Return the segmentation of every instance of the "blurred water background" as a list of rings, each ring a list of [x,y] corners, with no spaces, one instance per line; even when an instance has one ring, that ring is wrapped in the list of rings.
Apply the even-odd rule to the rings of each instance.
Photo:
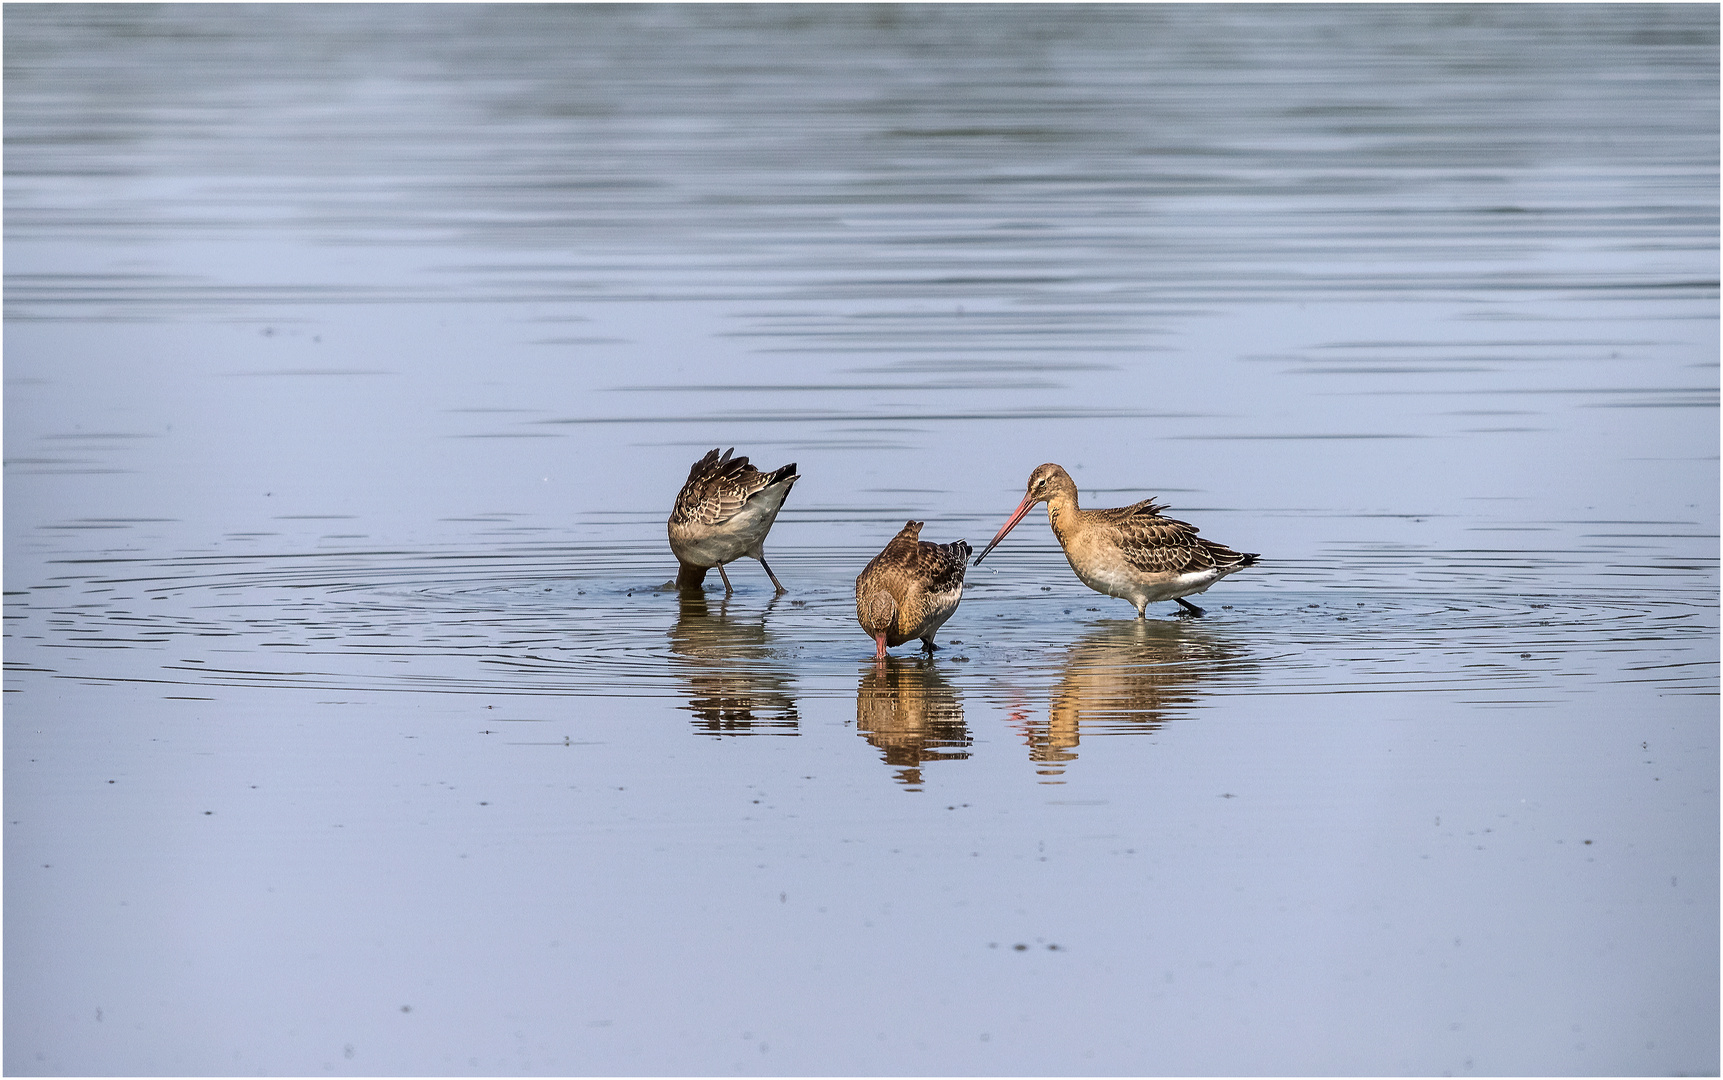
[[[1718,9],[1711,5],[1251,6],[11,5],[5,27],[5,1071],[11,1074],[1638,1074],[1718,1071]],[[1092,507],[1150,498],[1263,563],[1206,593],[1203,619],[1150,618],[1081,586],[1037,513],[978,568],[933,660],[906,648],[879,669],[853,616],[852,577],[909,517],[934,541],[991,538],[1041,461],[1063,463]],[[785,597],[746,559],[701,597],[675,595],[663,521],[692,460],[717,445],[802,474],[766,546]]]

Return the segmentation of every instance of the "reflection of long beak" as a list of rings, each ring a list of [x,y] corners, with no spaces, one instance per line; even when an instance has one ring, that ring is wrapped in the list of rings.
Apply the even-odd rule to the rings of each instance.
[[[982,560],[1026,515],[1038,501],[1031,496],[1027,496],[1012,516],[975,560],[975,565],[979,564]]]

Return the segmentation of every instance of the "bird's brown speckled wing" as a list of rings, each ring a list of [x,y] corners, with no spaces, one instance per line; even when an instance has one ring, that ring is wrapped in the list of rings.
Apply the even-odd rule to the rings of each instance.
[[[861,577],[863,582],[897,583],[894,592],[916,590],[939,594],[961,589],[968,556],[972,549],[965,540],[943,545],[919,541],[918,536],[923,523],[910,521],[865,568]]]
[[[942,594],[960,590],[963,584],[965,567],[973,549],[965,540],[942,545],[917,541],[912,557],[913,572],[925,582],[927,591],[933,594]]]
[[[1256,555],[1244,554],[1198,536],[1198,529],[1186,522],[1159,516],[1166,506],[1145,500],[1132,506],[1099,512],[1107,517],[1115,543],[1129,564],[1138,571],[1150,574],[1178,574],[1194,573],[1218,567],[1248,566],[1255,561]]]
[[[715,448],[692,466],[687,481],[678,496],[670,519],[672,524],[689,524],[718,525],[733,517],[756,493],[796,473],[796,465],[792,463],[769,473],[763,473],[751,465],[746,456],[732,457],[733,448],[722,454]]]

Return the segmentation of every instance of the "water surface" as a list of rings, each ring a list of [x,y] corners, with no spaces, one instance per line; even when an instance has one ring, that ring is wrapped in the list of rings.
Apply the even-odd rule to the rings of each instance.
[[[52,6],[6,9],[6,1070],[10,1073],[824,1074],[1715,1073],[1718,1067],[1717,10],[1695,6],[1279,7]],[[853,618],[853,575],[911,517],[933,541],[991,538],[1041,461],[1063,463],[1092,507],[1156,497],[1211,537],[1264,558],[1203,596],[1199,620],[1085,590],[1037,513],[976,568],[932,658],[903,646],[881,667]],[[663,521],[690,462],[717,445],[802,473],[767,545],[784,597],[746,560],[699,597],[673,593]]]

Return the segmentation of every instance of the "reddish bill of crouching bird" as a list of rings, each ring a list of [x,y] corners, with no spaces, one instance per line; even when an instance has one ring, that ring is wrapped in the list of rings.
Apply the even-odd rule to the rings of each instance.
[[[668,520],[669,544],[680,565],[676,584],[683,589],[699,589],[709,569],[718,568],[727,596],[733,592],[723,565],[745,555],[759,561],[779,594],[786,592],[765,560],[762,545],[793,483],[799,478],[794,462],[766,474],[749,464],[748,457],[732,457],[733,447],[720,455],[716,447],[693,465]]]
[[[909,521],[875,558],[870,561],[856,580],[857,618],[864,631],[876,640],[876,659],[884,659],[887,649],[919,637],[927,651],[935,649],[934,633],[953,615],[961,599],[965,568],[972,548],[965,540],[943,545],[918,540],[924,522]]]
[[[1182,598],[1202,592],[1227,575],[1256,563],[1259,554],[1239,552],[1199,536],[1196,526],[1159,515],[1166,507],[1148,499],[1123,508],[1084,510],[1079,507],[1077,486],[1062,466],[1050,463],[1039,466],[1030,476],[1024,501],[975,561],[977,565],[1039,502],[1047,502],[1049,521],[1075,574],[1092,590],[1131,601],[1144,619],[1147,603],[1176,600],[1188,615],[1201,615],[1204,610]]]

